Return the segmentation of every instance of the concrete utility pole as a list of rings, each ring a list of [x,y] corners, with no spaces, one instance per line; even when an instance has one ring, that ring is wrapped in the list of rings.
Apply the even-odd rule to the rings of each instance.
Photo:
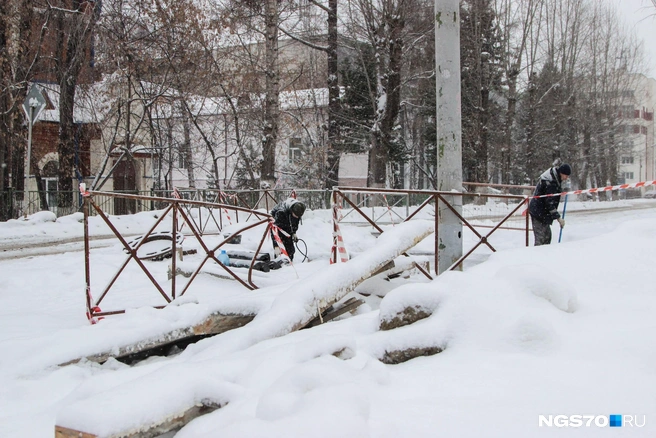
[[[460,23],[459,0],[435,0],[436,99],[437,103],[437,182],[439,191],[462,191],[461,105],[460,54]],[[437,273],[440,274],[450,268],[462,255],[462,225],[458,217],[442,202],[438,202],[438,225],[437,236],[439,244]],[[462,196],[445,196],[446,200],[458,213],[462,215]]]

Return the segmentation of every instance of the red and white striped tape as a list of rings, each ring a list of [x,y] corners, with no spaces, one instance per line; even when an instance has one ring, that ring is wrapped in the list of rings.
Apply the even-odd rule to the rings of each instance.
[[[84,183],[80,183],[79,186],[80,194],[85,197],[91,196],[90,195],[86,187],[86,184]]]
[[[629,184],[623,184],[619,185],[585,189],[567,192],[527,197],[530,199],[534,199],[546,197],[560,196],[571,195],[576,195],[586,193],[594,193],[606,191],[618,190],[630,188],[637,188],[649,186],[656,185],[656,180],[652,181],[645,181]]]
[[[277,226],[273,223],[273,219],[271,219],[271,223],[270,224],[273,235],[274,238],[280,250],[282,255],[286,256],[290,261],[291,263],[291,259],[289,255],[286,250],[286,248],[279,235],[279,231],[285,235],[285,236],[289,236],[286,232]]]
[[[338,227],[338,229],[335,234],[336,234],[336,248],[339,256],[338,258],[339,262],[343,263],[348,261],[349,257],[346,249],[345,246],[341,232]]]
[[[334,223],[333,242],[332,252],[334,255],[336,251],[339,257],[335,257],[330,259],[331,264],[338,262],[342,263],[347,262],[349,258],[343,239],[340,228],[338,224],[338,211],[339,207],[338,204],[334,204],[332,208],[333,212],[333,225]]]
[[[222,192],[219,192],[219,198],[221,203],[226,203],[229,196],[226,194]],[[228,220],[230,225],[232,225],[232,223],[230,215],[227,209],[224,206],[223,210]]]
[[[389,204],[387,198],[385,194],[383,194],[383,197],[391,220],[392,226],[394,226],[394,218],[392,214],[392,209]]]

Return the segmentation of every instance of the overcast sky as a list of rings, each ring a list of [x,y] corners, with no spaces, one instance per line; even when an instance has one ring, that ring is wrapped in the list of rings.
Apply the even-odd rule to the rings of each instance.
[[[628,24],[634,26],[638,37],[644,41],[645,47],[645,54],[647,58],[647,71],[649,76],[656,79],[656,9],[651,0],[609,0],[613,3],[616,4],[619,10],[623,13]]]

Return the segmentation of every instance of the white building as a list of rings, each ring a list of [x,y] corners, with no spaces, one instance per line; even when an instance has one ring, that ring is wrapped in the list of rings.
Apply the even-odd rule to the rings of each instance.
[[[619,158],[619,165],[620,181],[624,183],[634,183],[642,181],[653,181],[656,177],[655,129],[654,112],[656,105],[656,79],[650,78],[643,75],[636,75],[636,88],[632,92],[635,104],[622,106],[621,113],[624,122],[621,129],[622,152]]]

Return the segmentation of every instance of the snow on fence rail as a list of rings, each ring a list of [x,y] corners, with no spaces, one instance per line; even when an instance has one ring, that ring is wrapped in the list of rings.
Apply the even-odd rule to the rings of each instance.
[[[271,210],[275,204],[290,196],[294,191],[310,210],[330,209],[331,190],[274,189],[253,190],[178,188],[182,199],[209,202],[216,202],[253,209]],[[0,221],[14,219],[46,209],[52,211],[59,217],[81,211],[83,202],[78,192],[47,191],[45,192],[8,190],[0,192]],[[655,185],[656,181],[652,181],[564,192],[571,195],[579,195],[579,200],[592,200],[613,201],[641,197],[645,186]],[[472,203],[481,206],[481,201],[486,195],[503,194],[523,195],[530,196],[535,188],[530,186],[462,182],[468,196],[463,196],[463,204],[467,206]],[[166,207],[163,203],[153,200],[117,200],[113,197],[98,195],[95,200],[105,211],[115,215],[132,214],[141,212],[159,210]],[[405,195],[387,195],[387,202],[393,209],[402,211],[421,204],[425,198],[424,194],[412,194]],[[173,198],[173,190],[131,190],[110,192],[160,198]],[[488,216],[497,217],[503,213],[499,208],[492,210],[488,204],[488,210],[473,209],[472,214],[478,217]],[[355,204],[380,204],[380,201],[369,196],[355,200]],[[72,205],[65,207],[57,204],[64,197],[72,199]],[[463,213],[470,218],[468,209],[464,208]]]

